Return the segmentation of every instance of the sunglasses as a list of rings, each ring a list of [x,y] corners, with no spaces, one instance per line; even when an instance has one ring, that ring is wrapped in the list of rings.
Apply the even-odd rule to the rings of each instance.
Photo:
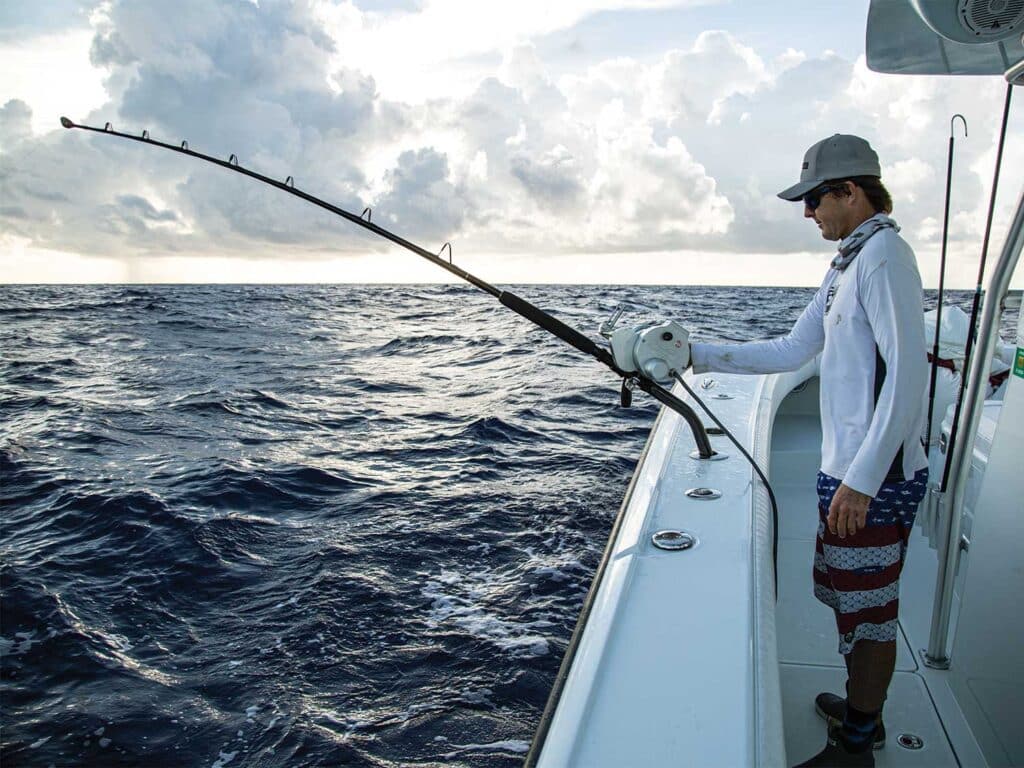
[[[822,200],[827,194],[840,191],[845,189],[845,185],[840,186],[827,184],[818,187],[806,194],[802,199],[806,207],[814,212],[820,205]]]

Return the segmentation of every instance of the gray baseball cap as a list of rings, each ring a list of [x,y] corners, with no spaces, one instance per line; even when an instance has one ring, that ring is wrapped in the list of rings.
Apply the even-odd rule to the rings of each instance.
[[[778,193],[778,197],[791,201],[801,200],[806,194],[826,181],[857,176],[868,176],[881,177],[880,165],[877,155],[866,140],[853,135],[836,134],[811,146],[805,154],[798,183]]]

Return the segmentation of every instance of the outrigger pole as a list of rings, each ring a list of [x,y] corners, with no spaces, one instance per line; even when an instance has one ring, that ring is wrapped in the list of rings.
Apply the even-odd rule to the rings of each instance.
[[[996,200],[1012,95],[1013,84],[1008,82],[1006,92],[991,193],[986,221],[976,287],[974,292],[966,342],[964,360],[957,395],[940,488],[940,492],[945,493],[948,486],[952,463],[953,451],[957,438],[966,385],[967,373],[969,369],[976,335],[976,328],[980,310],[984,275]]]
[[[930,452],[934,405],[939,357],[940,332],[943,304],[949,222],[949,215],[951,192],[951,182],[954,152],[954,126],[956,118],[962,120],[966,139],[967,133],[966,119],[960,114],[955,114],[950,120],[950,135],[948,145],[948,152],[943,226],[934,339],[931,361],[926,433],[925,452],[927,457]]]
[[[597,359],[622,378],[621,403],[628,406],[632,388],[639,388],[681,416],[692,430],[700,459],[709,459],[715,454],[702,421],[687,404],[657,383],[638,372],[625,372],[616,365],[610,351],[540,308],[510,292],[501,290],[455,265],[452,260],[450,243],[446,243],[439,253],[435,254],[371,222],[372,210],[368,207],[358,216],[296,188],[292,175],[282,182],[241,166],[233,153],[226,161],[190,149],[186,140],[176,145],[151,139],[147,130],[138,136],[116,131],[108,121],[103,128],[73,123],[68,117],[60,117],[61,124],[68,129],[77,128],[126,139],[162,148],[198,159],[244,175],[293,195],[343,218],[420,256],[493,296],[508,308],[577,349]],[[446,249],[449,256],[447,262],[440,256]]]

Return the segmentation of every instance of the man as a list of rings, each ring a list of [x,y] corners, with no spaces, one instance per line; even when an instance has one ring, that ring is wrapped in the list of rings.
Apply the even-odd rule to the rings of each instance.
[[[899,577],[914,516],[926,489],[927,461],[920,442],[927,371],[921,283],[914,255],[889,215],[893,203],[883,184],[877,154],[860,137],[838,134],[814,144],[805,155],[799,182],[778,194],[780,198],[804,203],[804,216],[816,223],[825,239],[839,242],[839,250],[820,288],[786,337],[735,345],[693,343],[691,352],[694,372],[769,373],[796,369],[820,353],[820,403],[823,437],[821,470],[818,475],[819,521],[813,577],[815,596],[835,611],[841,653],[848,669],[847,697],[824,693],[816,698],[817,709],[829,722],[829,738],[824,750],[802,766],[874,766],[873,749],[885,745],[881,711],[895,667]]]

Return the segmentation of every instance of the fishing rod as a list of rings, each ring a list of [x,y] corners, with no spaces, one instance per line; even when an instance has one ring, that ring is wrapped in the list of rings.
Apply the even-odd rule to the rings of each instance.
[[[616,354],[528,301],[508,291],[501,290],[454,264],[449,242],[436,254],[372,222],[372,210],[367,206],[359,216],[296,188],[293,177],[289,176],[282,182],[241,166],[236,155],[232,153],[226,161],[190,149],[187,140],[176,145],[152,139],[147,131],[134,135],[113,130],[111,123],[107,122],[103,128],[76,123],[63,115],[59,120],[66,129],[79,129],[130,140],[158,147],[201,160],[244,175],[288,193],[341,217],[420,256],[493,296],[503,305],[582,352],[595,358],[622,378],[620,401],[624,408],[631,404],[633,389],[638,388],[681,416],[689,426],[697,446],[694,458],[709,459],[716,455],[702,421],[692,408],[658,383],[654,377],[671,382],[671,368],[664,364],[664,358],[651,358],[642,363],[630,365],[625,361],[634,359],[630,354]],[[637,348],[648,339],[656,346],[670,343],[678,351],[685,345],[686,332],[673,323],[666,323],[632,336]],[[624,352],[622,329],[614,335],[610,332],[621,313],[621,308],[602,328],[602,333]],[[446,249],[449,257],[447,261],[440,257]]]
[[[68,129],[78,128],[149,144],[190,156],[245,175],[300,198],[339,216],[422,257],[498,299],[503,305],[579,350],[595,358],[621,377],[620,403],[625,408],[631,404],[633,389],[639,388],[682,417],[691,429],[697,448],[690,457],[705,460],[722,456],[712,449],[706,428],[693,409],[654,380],[669,382],[675,377],[691,396],[742,452],[767,488],[772,510],[772,556],[777,599],[777,573],[778,509],[774,494],[763,472],[735,438],[687,385],[680,374],[689,364],[689,348],[686,331],[673,322],[663,323],[637,331],[625,328],[614,329],[623,311],[619,307],[600,329],[600,333],[609,343],[610,351],[531,303],[507,291],[501,290],[453,264],[450,243],[435,254],[371,222],[372,211],[368,207],[358,216],[297,189],[291,176],[282,182],[242,167],[233,153],[226,161],[191,150],[184,141],[178,146],[151,139],[147,130],[139,136],[114,131],[109,122],[102,128],[77,124],[63,116],[61,124]],[[583,630],[611,559],[614,540],[623,523],[626,507],[625,503],[617,516],[602,559],[594,576],[525,764],[533,765],[554,716],[554,709],[580,644]],[[449,256],[447,263],[440,256],[446,248]]]
[[[948,145],[948,152],[943,225],[935,327],[930,376],[925,449],[926,457],[930,453],[934,405],[939,357],[940,332],[943,302],[949,222],[949,216],[951,192],[951,180],[954,152],[954,124],[958,117],[963,123],[965,138],[967,137],[967,120],[960,114],[955,114],[950,120],[950,135]]]
[[[983,287],[983,279],[989,244],[1007,128],[1013,87],[1011,82],[1007,86],[990,199],[988,209],[979,268],[968,329],[964,359],[947,449],[940,489],[940,493],[946,493],[958,430],[969,367],[974,343]],[[978,361],[979,366],[987,361]]]

